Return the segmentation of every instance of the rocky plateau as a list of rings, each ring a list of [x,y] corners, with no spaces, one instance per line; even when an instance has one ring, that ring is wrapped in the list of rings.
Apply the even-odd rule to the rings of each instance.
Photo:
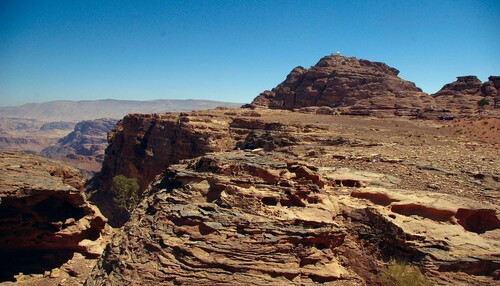
[[[252,109],[223,109],[197,112],[148,115],[132,114],[125,117],[111,134],[101,176],[101,188],[92,198],[113,223],[113,211],[107,186],[111,178],[119,174],[137,178],[141,186],[143,200],[127,222],[111,239],[99,263],[87,281],[87,285],[153,284],[170,285],[378,285],[380,274],[390,259],[403,258],[420,267],[434,285],[496,285],[499,277],[499,171],[498,144],[473,141],[465,134],[455,134],[441,122],[391,118],[328,115],[256,108]]]
[[[132,113],[120,120],[107,136],[107,150],[91,146],[104,143],[99,135],[109,123],[76,124],[74,131],[45,152],[59,159],[87,153],[103,159],[101,171],[87,183],[86,193],[76,171],[62,164],[30,155],[9,152],[0,153],[0,216],[2,264],[7,271],[2,274],[3,284],[50,285],[386,285],[382,277],[392,260],[405,260],[424,274],[429,285],[498,285],[500,277],[500,113],[494,104],[499,97],[498,77],[492,76],[483,84],[474,76],[459,77],[432,96],[424,93],[414,83],[398,78],[398,70],[381,63],[333,55],[323,58],[309,70],[298,66],[274,89],[262,93],[242,108],[220,108],[187,112]],[[124,218],[113,202],[112,181],[117,174],[138,180],[139,205]],[[490,102],[479,115],[477,102],[484,97]],[[451,116],[454,120],[436,120],[441,115]]]

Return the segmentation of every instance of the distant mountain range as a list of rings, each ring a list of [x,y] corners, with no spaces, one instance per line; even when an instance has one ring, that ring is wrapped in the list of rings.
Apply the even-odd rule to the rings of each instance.
[[[55,121],[78,122],[84,120],[90,120],[100,118],[109,118],[122,119],[126,114],[133,113],[154,113],[179,112],[216,108],[217,106],[236,107],[241,106],[241,103],[234,103],[204,100],[153,100],[149,101],[119,100],[105,99],[107,100],[93,100],[71,101],[66,100],[41,103],[31,103],[20,106],[8,107],[0,107],[0,118],[31,118],[43,121],[51,122]]]
[[[32,103],[14,107],[0,107],[0,150],[21,151],[60,160],[79,169],[85,178],[90,178],[94,172],[99,171],[104,157],[104,151],[107,145],[107,134],[119,119],[130,113],[148,113],[185,112],[196,110],[212,109],[219,106],[230,107],[238,107],[243,104],[203,100],[157,100],[147,101],[109,100],[56,101],[41,103]]]

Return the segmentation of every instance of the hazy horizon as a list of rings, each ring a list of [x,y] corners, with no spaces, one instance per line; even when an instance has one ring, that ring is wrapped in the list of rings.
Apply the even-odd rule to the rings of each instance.
[[[164,99],[159,98],[155,99],[139,100],[141,99],[121,99],[105,98],[100,99],[61,99],[45,101],[37,102],[29,102],[23,103],[19,105],[0,105],[0,108],[19,107],[26,105],[35,104],[44,104],[48,103],[48,104],[56,102],[84,102],[107,101],[117,101],[142,102],[165,101],[200,101],[215,102],[219,102],[239,104],[245,104],[245,102],[232,102],[220,101],[209,99],[198,99],[194,98],[184,99],[178,99],[174,98]]]
[[[60,100],[94,100],[107,99],[126,100],[189,99],[247,103],[264,90],[274,88],[296,66],[310,67],[324,56],[340,51],[342,55],[385,63],[401,71],[399,77],[413,82],[430,95],[462,75],[476,75],[483,83],[491,75],[500,75],[500,38],[497,31],[500,20],[500,1],[197,1],[19,1],[0,1],[0,106],[11,106]]]

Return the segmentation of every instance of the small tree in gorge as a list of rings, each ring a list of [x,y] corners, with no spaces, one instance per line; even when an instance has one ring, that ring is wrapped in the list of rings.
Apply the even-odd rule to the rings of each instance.
[[[139,201],[139,186],[136,178],[128,178],[122,175],[118,175],[113,178],[111,190],[113,194],[113,202],[116,207],[121,210],[129,213],[136,207]]]

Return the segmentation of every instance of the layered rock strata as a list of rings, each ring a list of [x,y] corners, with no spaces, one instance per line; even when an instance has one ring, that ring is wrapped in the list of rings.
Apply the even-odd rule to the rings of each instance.
[[[486,96],[500,96],[500,76],[490,76],[486,82],[482,84],[481,89],[482,94]]]
[[[21,153],[3,152],[0,156],[0,247],[2,267],[2,273],[1,277],[2,281],[14,280],[14,276],[19,277],[18,283],[22,282],[20,273],[27,275],[32,274],[43,280],[44,273],[60,267],[74,258],[82,256],[92,259],[98,258],[103,249],[101,235],[106,225],[106,220],[95,206],[89,204],[83,193],[83,181],[76,170],[59,163],[35,156]],[[75,275],[79,275],[80,271],[75,271]],[[81,277],[72,281],[81,281]]]
[[[263,147],[271,149],[284,144],[290,144],[284,136],[275,140],[271,134],[295,127],[274,123],[269,124],[257,118],[261,115],[255,112],[241,111],[236,112],[213,111],[211,112],[200,112],[145,115],[141,114],[132,114],[125,117],[110,134],[109,145],[106,151],[106,157],[99,177],[100,183],[99,191],[92,195],[92,200],[98,204],[105,215],[110,218],[111,223],[115,224],[114,217],[115,209],[111,203],[110,182],[115,175],[123,175],[137,179],[142,191],[168,166],[183,159],[198,157],[207,153],[233,150],[237,148],[254,148]],[[265,136],[269,138],[255,138]]]
[[[100,178],[101,189],[93,194],[92,200],[97,202],[107,217],[112,218],[113,214],[109,189],[113,176],[120,175],[137,178],[142,191],[169,165],[183,159],[192,158],[211,152],[228,151],[236,149],[249,149],[262,148],[267,151],[278,149],[287,152],[300,148],[319,146],[320,150],[329,146],[344,147],[355,146],[352,150],[345,150],[346,154],[338,154],[339,158],[347,159],[346,163],[379,160],[380,154],[391,154],[401,147],[402,156],[406,157],[411,153],[418,157],[427,154],[433,154],[425,160],[433,160],[439,151],[440,156],[446,155],[449,162],[460,164],[449,150],[456,148],[449,146],[441,150],[441,143],[437,146],[431,146],[435,140],[431,135],[437,132],[432,128],[426,128],[417,136],[415,132],[416,125],[410,125],[398,131],[398,144],[388,140],[396,140],[392,128],[387,129],[387,124],[393,125],[394,121],[355,121],[346,117],[335,117],[265,109],[250,111],[246,109],[230,109],[200,112],[148,115],[136,114],[125,117],[110,135],[110,144],[107,150]],[[386,143],[374,158],[363,157],[359,160],[354,160],[358,156],[369,156],[349,153],[366,147],[375,146],[380,142],[372,142],[374,137]],[[484,165],[480,154],[473,155],[468,149],[458,151],[465,156],[470,153],[470,160],[475,162],[462,167],[474,173],[472,166]],[[301,151],[302,156],[310,156],[308,152],[318,153],[319,151]],[[471,190],[477,189],[474,185],[463,185]],[[363,125],[376,122],[372,128],[368,128]],[[409,142],[413,142],[414,151],[407,146]],[[482,196],[481,192],[474,191],[478,196]],[[363,127],[352,127],[361,124]],[[370,138],[365,137],[369,132]]]
[[[500,229],[498,207],[448,195],[438,195],[394,189],[396,180],[380,174],[312,165],[299,160],[295,156],[273,151],[258,150],[253,152],[238,151],[211,154],[171,166],[145,193],[145,197],[123,229],[113,237],[100,262],[87,281],[86,285],[152,284],[175,285],[373,285],[379,282],[378,276],[384,265],[384,259],[404,258],[421,267],[434,283],[454,285],[462,283],[468,284],[495,285],[499,274],[500,263],[498,256]]]
[[[103,171],[102,187],[115,175],[137,176],[143,187],[143,199],[128,221],[111,241],[87,285],[116,284],[158,284],[173,285],[197,283],[203,285],[305,285],[323,283],[327,285],[376,285],[388,259],[403,258],[420,267],[433,283],[448,285],[495,285],[499,270],[499,181],[497,149],[494,144],[483,144],[448,133],[433,122],[325,115],[266,109],[226,109],[191,113],[151,115],[130,115],[121,122],[111,136]],[[106,195],[109,189],[103,188],[94,195]]]

